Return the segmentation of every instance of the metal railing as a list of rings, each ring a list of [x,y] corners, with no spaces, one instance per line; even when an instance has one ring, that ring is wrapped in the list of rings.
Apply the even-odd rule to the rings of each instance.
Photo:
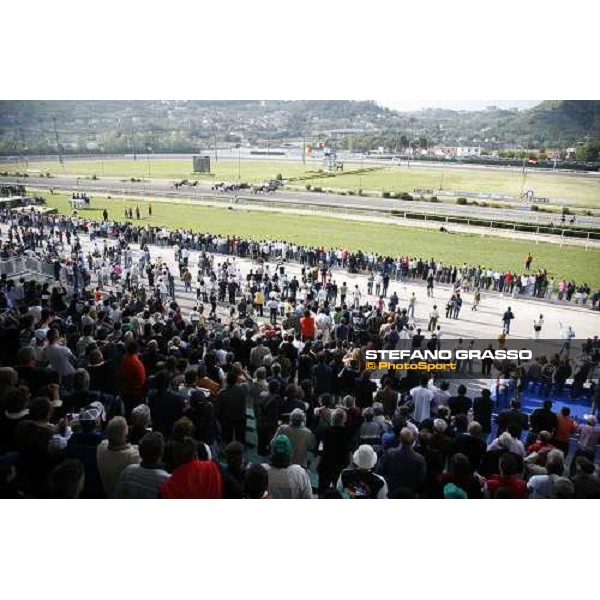
[[[11,257],[10,259],[0,261],[0,275],[5,275],[9,278],[18,276],[27,273],[31,273],[42,276],[52,278],[54,277],[54,265],[40,260],[36,258],[27,256]]]

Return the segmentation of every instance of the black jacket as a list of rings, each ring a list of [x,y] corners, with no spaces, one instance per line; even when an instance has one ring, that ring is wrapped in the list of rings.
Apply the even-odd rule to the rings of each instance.
[[[486,443],[481,439],[465,433],[459,435],[454,439],[453,446],[453,454],[461,453],[467,456],[474,470],[478,469],[481,462],[482,458],[486,451]]]
[[[388,490],[390,495],[399,488],[409,488],[415,492],[419,491],[425,480],[426,474],[426,463],[424,457],[417,453],[410,447],[401,446],[397,448],[393,448],[385,452],[377,468],[377,473],[384,477],[388,485]]]
[[[553,434],[557,424],[557,415],[551,411],[544,408],[540,408],[533,411],[530,418],[531,429],[533,433],[538,433],[541,431],[547,431]]]
[[[245,386],[239,384],[235,384],[219,392],[216,401],[216,414],[217,418],[221,423],[225,421],[237,422],[246,420],[246,404],[247,390]]]
[[[472,405],[472,400],[465,396],[459,396],[454,396],[449,399],[448,404],[452,416],[459,414],[467,414]]]
[[[500,412],[497,417],[498,435],[499,435],[508,429],[512,425],[520,431],[527,430],[529,429],[529,422],[526,414],[514,409],[509,409]]]

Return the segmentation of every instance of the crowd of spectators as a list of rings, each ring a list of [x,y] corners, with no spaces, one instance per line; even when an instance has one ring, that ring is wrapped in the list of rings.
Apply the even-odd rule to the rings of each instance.
[[[15,223],[37,232],[23,240],[16,236],[0,247],[0,260],[21,254],[27,250],[34,251],[49,261],[53,256],[58,260],[57,246],[78,232],[86,232],[93,238],[116,239],[122,238],[129,243],[137,243],[142,246],[155,244],[195,251],[211,252],[268,261],[295,261],[310,267],[346,269],[350,273],[372,273],[388,280],[421,282],[432,290],[435,283],[452,286],[455,290],[472,291],[478,290],[538,298],[555,299],[591,306],[600,311],[600,290],[594,290],[585,282],[576,282],[565,277],[556,278],[545,268],[532,270],[532,254],[525,257],[522,274],[489,266],[469,264],[451,265],[435,259],[403,256],[393,257],[365,251],[350,251],[337,248],[311,247],[280,240],[258,240],[234,236],[222,236],[179,229],[171,231],[164,227],[157,227],[132,223],[133,213],[129,208],[128,219],[121,223],[109,219],[105,209],[103,221],[99,222],[76,216],[28,214],[18,216],[8,210],[0,211],[0,223]]]
[[[521,411],[517,393],[510,406],[500,410],[492,390],[484,389],[472,398],[463,384],[452,394],[448,382],[434,381],[409,370],[404,376],[391,369],[374,382],[365,360],[366,349],[439,348],[440,339],[434,330],[427,339],[394,293],[388,298],[384,277],[397,274],[390,259],[274,243],[228,238],[109,222],[95,223],[59,216],[32,216],[31,227],[3,214],[9,228],[2,248],[41,252],[55,261],[54,283],[0,279],[0,489],[3,497],[80,498],[596,498],[600,495],[595,459],[600,432],[593,413],[580,423],[571,418],[568,407],[553,412],[554,380],[545,405],[528,416]],[[376,271],[382,278],[375,296],[333,282],[330,266]],[[569,355],[562,353],[519,370],[514,364],[493,364],[491,378],[516,380],[515,391],[535,378],[532,368],[552,363],[556,372]],[[590,367],[598,365],[600,344],[594,337],[580,349]],[[288,278],[285,267],[290,259],[303,264],[300,277]],[[161,253],[172,252],[180,273],[175,273]],[[411,274],[421,278],[427,267],[409,266]],[[195,299],[187,311],[176,296]],[[597,387],[590,388],[596,410],[600,402]],[[253,258],[249,271],[235,258]],[[185,292],[175,292],[180,281]]]

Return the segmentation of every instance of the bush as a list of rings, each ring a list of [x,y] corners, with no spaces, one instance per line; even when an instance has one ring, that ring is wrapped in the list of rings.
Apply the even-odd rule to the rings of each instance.
[[[430,198],[430,202],[434,203],[438,203],[441,201],[436,197],[438,196],[433,196]]]
[[[412,195],[406,192],[402,192],[399,196],[399,198],[405,201],[413,201],[413,199],[414,199]]]
[[[467,205],[467,199],[463,197],[460,197],[456,199],[456,204],[461,205]]]
[[[310,191],[312,187],[310,184],[306,184],[305,187],[306,191]]]
[[[563,215],[571,215],[572,213],[568,207],[563,207],[562,212]]]
[[[382,193],[382,198],[390,198],[390,192],[385,191],[383,192]]]
[[[98,178],[96,174],[93,174],[91,178],[93,180],[98,180]]]
[[[283,179],[282,174],[280,173],[278,173],[275,178],[278,181],[282,181]]]
[[[50,172],[47,172],[46,174],[46,178],[51,178],[52,176]]]
[[[313,191],[319,193],[323,192],[323,188],[319,186],[315,186],[313,189]]]
[[[363,190],[362,189],[358,189],[357,191],[357,195],[360,196],[364,195],[363,194]]]
[[[530,210],[534,212],[538,212],[539,211],[539,207],[536,205],[532,205],[530,208]]]
[[[352,190],[348,190],[347,193],[348,196],[354,196],[355,192]]]

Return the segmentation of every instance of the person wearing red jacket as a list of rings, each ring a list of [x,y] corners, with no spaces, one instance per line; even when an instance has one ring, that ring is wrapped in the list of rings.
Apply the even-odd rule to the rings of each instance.
[[[509,453],[505,453],[500,458],[499,465],[500,475],[493,475],[487,479],[487,489],[490,498],[495,498],[500,496],[499,491],[502,490],[502,497],[509,497],[515,499],[525,499],[528,497],[527,484],[517,473],[518,466],[515,457]]]
[[[119,385],[121,397],[125,407],[126,414],[128,418],[134,407],[143,402],[144,392],[144,386],[146,378],[145,368],[138,354],[138,347],[136,341],[130,341],[126,347],[126,352],[120,365],[118,373]]]
[[[213,460],[198,460],[197,443],[191,437],[187,437],[174,448],[174,457],[179,465],[173,471],[172,476],[161,485],[161,499],[223,499],[223,481],[220,469]]]
[[[311,341],[314,339],[315,331],[315,319],[311,315],[310,311],[306,310],[303,317],[300,320],[300,325],[302,336],[302,342]]]

